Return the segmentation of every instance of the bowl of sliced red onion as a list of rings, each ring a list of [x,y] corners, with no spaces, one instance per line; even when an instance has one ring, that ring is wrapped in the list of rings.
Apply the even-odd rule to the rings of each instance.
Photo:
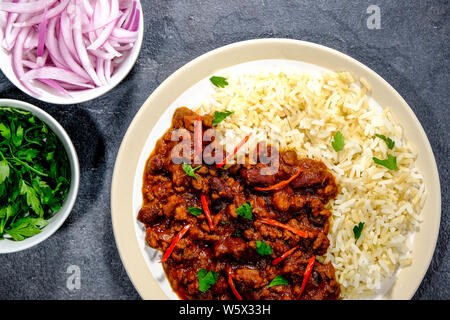
[[[1,0],[0,5],[0,68],[13,84],[30,96],[46,102],[58,104],[71,104],[84,102],[101,96],[119,84],[131,70],[137,60],[142,43],[144,26],[141,3],[137,0],[15,0],[7,1]]]

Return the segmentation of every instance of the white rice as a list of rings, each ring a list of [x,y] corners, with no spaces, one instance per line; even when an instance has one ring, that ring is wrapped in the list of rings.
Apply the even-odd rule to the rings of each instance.
[[[333,214],[329,236],[330,246],[326,255],[320,260],[332,263],[336,270],[336,277],[342,288],[342,299],[368,298],[380,293],[391,285],[398,269],[409,265],[411,261],[411,235],[419,227],[421,210],[426,197],[423,178],[415,163],[417,153],[404,137],[402,127],[396,122],[388,109],[380,109],[369,97],[370,84],[365,80],[356,81],[348,72],[300,73],[262,73],[254,74],[236,74],[226,75],[229,85],[224,88],[218,88],[201,107],[200,111],[206,113],[228,110],[235,112],[223,121],[217,128],[229,147],[236,145],[246,133],[259,129],[247,145],[255,145],[257,141],[276,139],[281,136],[279,148],[294,150],[303,157],[309,157],[323,161],[336,177],[340,192],[336,199],[328,205]],[[389,153],[397,158],[398,170],[392,171],[374,163],[372,157],[386,159]],[[337,130],[341,131],[346,139],[343,151],[337,152],[332,148],[331,142]],[[375,133],[385,135],[395,141],[395,149],[389,150],[383,140],[375,137]],[[356,243],[352,228],[360,222],[366,223],[360,238]]]

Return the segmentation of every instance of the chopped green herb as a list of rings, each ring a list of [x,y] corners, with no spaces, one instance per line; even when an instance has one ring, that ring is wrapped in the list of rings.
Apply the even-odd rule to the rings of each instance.
[[[228,221],[221,221],[221,224],[224,225],[231,223]]]
[[[377,164],[381,165],[391,170],[396,170],[397,168],[397,166],[396,157],[393,156],[389,154],[387,159],[386,160],[382,160],[375,157],[373,157],[373,161]]]
[[[252,208],[250,203],[248,202],[247,202],[240,206],[236,209],[236,213],[240,216],[246,219],[252,219]]]
[[[234,112],[228,111],[226,110],[225,112],[221,112],[215,111],[214,114],[214,119],[212,125],[215,126],[216,126],[221,122],[227,117],[233,113]]]
[[[337,131],[334,137],[334,140],[332,141],[332,145],[335,151],[338,152],[342,150],[343,150],[344,144],[344,138],[343,134],[339,131]]]
[[[217,76],[212,76],[210,79],[211,83],[215,85],[216,87],[220,87],[223,88],[228,85],[226,78]]]
[[[0,162],[0,184],[1,184],[9,177],[10,173],[10,168],[8,162],[5,160],[1,161]]]
[[[29,112],[11,108],[3,107],[0,110],[0,239],[6,239],[20,241],[39,233],[48,224],[47,220],[51,218],[61,207],[69,190],[71,177],[70,163],[63,145],[54,133],[48,129],[44,122],[34,116]]]
[[[27,238],[37,234],[41,232],[41,229],[47,225],[48,221],[44,219],[40,218],[36,218],[26,217],[27,218],[22,218],[15,222],[6,232],[16,241],[21,241]]]
[[[200,215],[204,213],[202,209],[197,207],[188,207],[187,210],[189,212],[195,216],[196,216]]]
[[[364,222],[360,222],[359,224],[354,226],[353,231],[355,238],[355,244],[357,241],[360,237],[363,230],[365,224]]]
[[[267,244],[263,241],[256,240],[256,251],[262,256],[266,255],[270,255],[272,254],[272,250],[270,245]]]
[[[184,171],[186,174],[187,175],[196,179],[197,181],[198,177],[195,175],[195,171],[199,169],[201,166],[200,164],[197,168],[192,168],[189,164],[183,163],[182,167]]]
[[[277,275],[266,288],[269,288],[275,286],[282,285],[286,285],[288,284],[288,280],[281,275]]]
[[[198,279],[199,283],[199,291],[203,293],[207,291],[212,285],[216,284],[218,277],[218,273],[214,271],[209,271],[208,273],[206,269],[200,269],[197,274]]]
[[[377,134],[375,134],[375,136],[385,141],[386,144],[388,148],[392,150],[393,149],[395,145],[395,141],[394,141],[390,138],[383,135]]]

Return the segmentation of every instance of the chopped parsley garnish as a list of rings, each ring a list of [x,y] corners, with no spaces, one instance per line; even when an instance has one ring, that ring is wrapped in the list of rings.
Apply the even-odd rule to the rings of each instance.
[[[195,216],[196,216],[200,215],[204,213],[202,209],[197,207],[188,207],[187,210],[189,212]]]
[[[41,232],[41,229],[45,227],[48,223],[48,221],[44,219],[40,218],[36,218],[26,217],[27,218],[22,218],[13,223],[10,228],[6,232],[16,241],[21,241],[25,239],[33,236]]]
[[[353,231],[355,238],[355,244],[357,241],[360,237],[363,230],[365,224],[364,222],[360,222],[359,224],[354,226]]]
[[[343,150],[344,144],[344,138],[343,134],[339,131],[338,130],[334,136],[334,139],[331,144],[336,152]]]
[[[183,163],[182,167],[184,171],[186,174],[187,175],[196,179],[197,181],[198,179],[199,178],[195,175],[195,171],[199,169],[201,166],[200,164],[197,168],[192,168],[189,164]]]
[[[240,216],[246,219],[252,219],[252,208],[250,203],[248,202],[247,202],[240,206],[236,209],[236,213]]]
[[[257,253],[261,255],[261,256],[270,255],[272,254],[272,250],[270,245],[267,244],[263,241],[256,240],[256,249]]]
[[[216,126],[221,122],[227,117],[233,113],[234,112],[228,111],[226,110],[225,112],[221,112],[217,111],[214,112],[214,119],[212,125],[215,126]]]
[[[226,78],[217,76],[212,76],[210,79],[211,83],[217,87],[223,88],[228,85]]]
[[[62,206],[70,187],[71,174],[70,165],[65,149],[60,141],[54,133],[48,129],[46,124],[29,112],[10,108],[0,108],[0,239],[9,239],[20,241],[37,234],[48,224],[47,220],[51,218]]]
[[[288,284],[288,280],[281,275],[277,275],[271,282],[270,284],[265,287],[268,288],[275,286],[282,285],[286,285]]]
[[[373,157],[373,161],[377,164],[381,165],[391,170],[396,170],[397,168],[397,164],[396,157],[393,156],[389,154],[387,159],[386,160],[382,160],[375,157]]]
[[[231,223],[228,221],[221,221],[221,224],[224,225]]]
[[[375,134],[375,136],[385,141],[386,144],[389,149],[391,150],[393,149],[395,145],[395,141],[394,141],[390,138],[383,135],[377,134]]]
[[[209,271],[209,272],[205,269],[200,269],[197,274],[198,279],[199,283],[199,291],[203,293],[207,291],[212,285],[216,284],[218,277],[218,273],[214,271]]]

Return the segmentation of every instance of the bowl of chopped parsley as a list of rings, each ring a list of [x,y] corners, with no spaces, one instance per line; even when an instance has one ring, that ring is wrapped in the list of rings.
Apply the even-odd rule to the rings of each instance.
[[[56,120],[43,110],[30,104],[15,100],[0,99],[0,253],[10,253],[30,248],[46,239],[59,229],[72,210],[77,195],[79,183],[79,165],[76,151],[69,137],[63,128]]]

